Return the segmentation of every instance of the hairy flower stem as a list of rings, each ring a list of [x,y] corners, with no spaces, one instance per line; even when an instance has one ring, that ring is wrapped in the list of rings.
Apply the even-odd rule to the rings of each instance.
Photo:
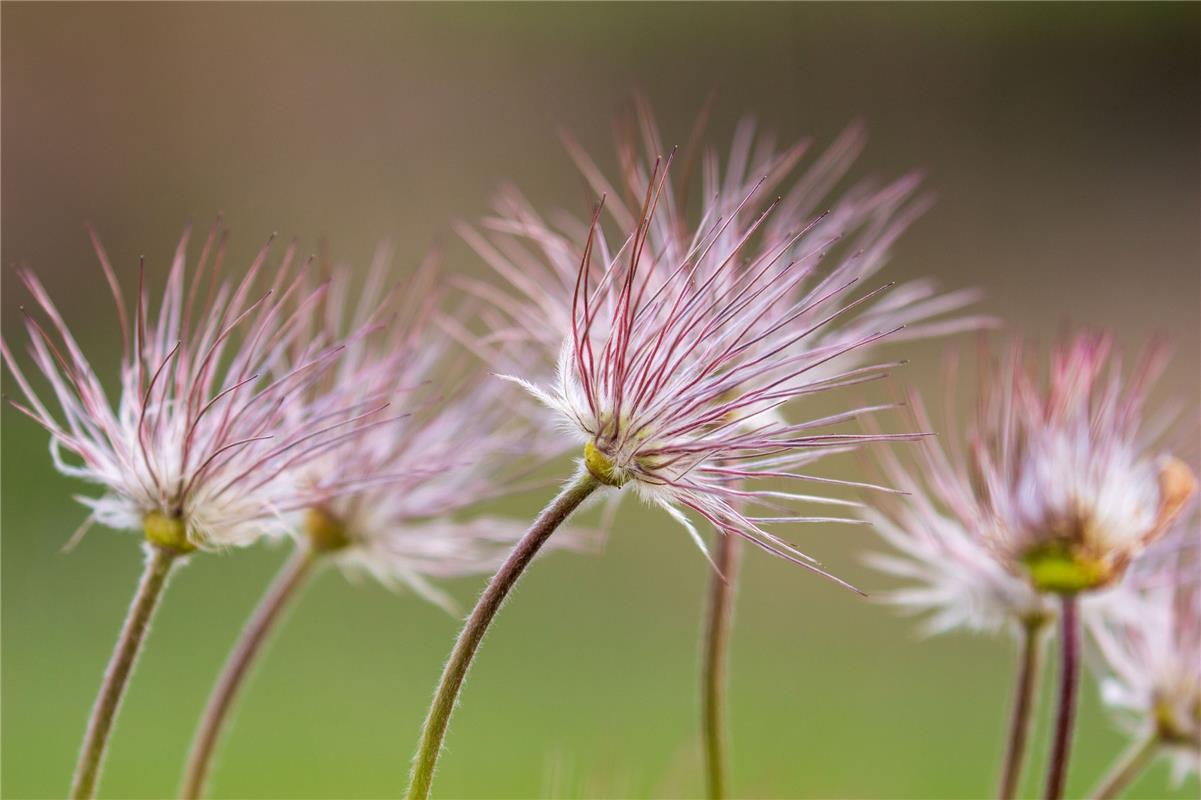
[[[69,796],[75,800],[94,797],[109,737],[149,624],[166,585],[169,574],[181,552],[169,547],[148,543],[146,563],[135,595],[122,627],[116,646],[108,664],[100,690],[89,720]]]
[[[552,534],[587,497],[601,485],[588,471],[582,472],[543,510],[490,581],[465,623],[446,664],[422,730],[419,746],[414,758],[407,796],[411,800],[423,800],[429,797],[433,776],[451,714],[472,660],[486,631],[508,594],[539,550]]]
[[[1152,761],[1158,753],[1162,740],[1158,735],[1153,733],[1133,743],[1119,759],[1094,792],[1093,796],[1094,800],[1111,800],[1119,796],[1122,792]]]
[[[311,548],[303,545],[298,547],[282,567],[253,612],[226,661],[221,673],[211,692],[192,743],[180,796],[191,800],[202,796],[214,752],[235,698],[268,634],[282,618],[283,611],[310,574],[318,554]]]
[[[1020,782],[1031,724],[1031,711],[1039,679],[1045,622],[1041,619],[1023,621],[1019,646],[1020,650],[1017,682],[1010,722],[1008,741],[998,796],[1002,800],[1012,800],[1016,797]]]
[[[1058,704],[1051,757],[1049,762],[1045,792],[1046,800],[1061,800],[1064,794],[1074,722],[1079,676],[1080,627],[1078,618],[1077,599],[1073,593],[1061,594],[1060,677]]]
[[[729,642],[732,625],[740,551],[740,540],[735,535],[719,534],[714,560],[716,568],[711,574],[708,604],[704,635],[702,674],[702,715],[706,789],[708,799],[719,800],[727,796],[727,738],[726,699],[728,678]]]

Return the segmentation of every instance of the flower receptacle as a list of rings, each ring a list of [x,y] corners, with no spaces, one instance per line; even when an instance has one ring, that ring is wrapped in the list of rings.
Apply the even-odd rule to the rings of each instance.
[[[612,461],[591,442],[587,442],[584,447],[584,465],[595,479],[608,486],[617,487],[623,486],[628,480],[614,465]]]
[[[1026,552],[1021,558],[1031,582],[1037,590],[1059,594],[1071,594],[1096,589],[1108,584],[1116,577],[1110,564],[1102,560],[1082,554],[1065,543],[1055,541],[1039,545]]]
[[[1170,745],[1201,749],[1201,737],[1198,733],[1201,729],[1201,697],[1197,700],[1192,709],[1192,720],[1187,719],[1189,710],[1184,708],[1184,719],[1181,718],[1181,710],[1167,700],[1161,698],[1154,701],[1153,713],[1156,735],[1163,743]]]
[[[308,509],[305,515],[305,531],[314,552],[321,553],[339,550],[349,545],[350,541],[344,524],[338,517],[321,507],[313,507]]]
[[[171,516],[155,511],[146,514],[143,518],[143,529],[146,540],[159,547],[166,548],[181,553],[189,553],[196,549],[195,545],[188,540],[186,522],[177,516]]]

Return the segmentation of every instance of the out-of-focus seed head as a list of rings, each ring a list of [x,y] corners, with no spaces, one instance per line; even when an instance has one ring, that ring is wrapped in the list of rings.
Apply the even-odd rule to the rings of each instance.
[[[992,633],[1007,629],[1014,633],[1042,626],[1055,615],[1055,605],[1021,576],[1014,573],[992,544],[987,512],[970,481],[964,448],[958,446],[960,422],[948,408],[941,424],[934,424],[917,393],[911,393],[908,404],[915,425],[941,434],[921,443],[916,451],[906,448],[903,455],[884,448],[876,452],[886,480],[904,493],[884,496],[861,513],[894,552],[869,554],[866,560],[875,568],[905,582],[902,588],[873,595],[905,612],[924,616],[923,633],[933,635],[960,629]],[[948,376],[948,396],[955,396],[954,374]]]
[[[1179,517],[1166,535],[1135,563],[1120,587],[1114,592],[1114,599],[1085,617],[1096,657],[1090,660],[1100,680],[1103,701],[1124,728],[1140,739],[1154,734],[1168,750],[1177,782],[1190,773],[1201,774],[1201,514],[1195,501],[1190,512]]]
[[[327,382],[344,386],[357,398],[385,398],[396,417],[365,436],[306,464],[300,479],[315,486],[346,483],[357,488],[308,507],[300,534],[308,546],[331,557],[350,572],[366,572],[391,587],[404,587],[445,608],[454,608],[451,598],[435,583],[442,579],[492,572],[525,530],[521,522],[483,514],[486,502],[518,491],[544,459],[562,453],[562,446],[538,429],[532,401],[512,384],[489,374],[477,341],[487,332],[473,329],[478,300],[449,306],[435,257],[398,281],[390,276],[390,249],[381,248],[361,287],[355,290],[352,272],[337,267],[316,323],[329,339],[385,319],[382,331],[353,341]],[[556,534],[550,548],[582,549],[592,541],[588,533],[568,528]]]
[[[1146,395],[1164,360],[1162,352],[1145,353],[1135,374],[1124,376],[1108,334],[1082,334],[1060,344],[1052,354],[1050,374],[1044,383],[1019,344],[1013,346],[1001,371],[1002,379],[990,388],[974,433],[972,466],[992,524],[993,543],[1009,560],[1012,568],[1043,592],[1074,593],[1102,588],[1118,581],[1131,561],[1166,530],[1196,490],[1192,471],[1184,462],[1158,450],[1148,438]]]
[[[885,451],[880,458],[888,479],[907,494],[884,498],[865,514],[897,553],[871,556],[870,563],[910,584],[884,597],[905,609],[929,614],[928,631],[939,632],[960,627],[987,630],[1041,623],[1055,611],[1047,595],[1084,592],[1101,596],[1086,599],[1085,608],[1110,602],[1100,591],[1117,583],[1131,562],[1164,532],[1194,492],[1193,472],[1185,463],[1162,452],[1150,441],[1165,423],[1146,409],[1145,396],[1164,359],[1158,350],[1140,358],[1141,370],[1129,378],[1107,361],[1112,347],[1108,335],[1082,334],[1060,344],[1052,353],[1050,376],[1044,383],[1034,360],[1021,343],[1012,343],[999,364],[983,349],[979,361],[980,389],[971,418],[964,424],[950,409],[941,424],[933,424],[916,394],[909,399],[917,427],[940,432],[939,439],[923,442],[918,459],[912,465]],[[959,395],[957,360],[948,361],[947,398]]]

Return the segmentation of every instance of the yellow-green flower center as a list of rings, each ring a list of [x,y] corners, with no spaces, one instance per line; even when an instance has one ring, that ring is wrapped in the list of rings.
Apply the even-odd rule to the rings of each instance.
[[[315,552],[328,552],[342,549],[351,543],[343,522],[337,517],[325,509],[318,507],[314,507],[307,510],[305,517],[305,531]]]
[[[1072,548],[1067,543],[1054,541],[1039,545],[1026,552],[1021,559],[1035,588],[1042,591],[1064,594],[1070,594],[1095,589],[1108,583],[1115,577],[1113,568],[1110,564]]]
[[[1192,721],[1178,718],[1178,708],[1165,699],[1156,698],[1153,708],[1153,717],[1158,737],[1166,744],[1201,748],[1201,739],[1197,733],[1201,728],[1201,698],[1194,704]]]
[[[613,462],[592,443],[588,441],[584,448],[584,464],[592,476],[602,483],[614,487],[621,487],[627,482],[628,478],[623,472],[615,468]]]
[[[187,538],[186,524],[181,518],[167,515],[157,511],[146,514],[143,519],[144,533],[146,539],[154,545],[184,553],[192,552],[196,547]]]

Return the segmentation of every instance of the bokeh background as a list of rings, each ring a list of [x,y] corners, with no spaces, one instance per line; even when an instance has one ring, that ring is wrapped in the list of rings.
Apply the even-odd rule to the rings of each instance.
[[[717,92],[710,140],[724,148],[739,116],[752,113],[787,140],[811,134],[825,144],[851,119],[863,118],[873,137],[856,176],[925,168],[940,202],[900,244],[889,277],[935,276],[947,287],[982,286],[986,308],[1044,342],[1066,323],[1111,325],[1128,348],[1157,333],[1177,341],[1177,357],[1159,392],[1196,409],[1199,395],[1199,8],[1196,4],[1006,5],[97,5],[3,4],[3,331],[20,343],[18,264],[35,267],[100,365],[115,366],[118,342],[110,301],[81,225],[92,220],[127,280],[144,252],[153,281],[161,277],[184,221],[225,213],[234,233],[231,264],[246,259],[272,230],[362,265],[383,237],[398,244],[398,270],[416,263],[434,241],[445,241],[448,267],[483,272],[448,226],[481,215],[499,182],[513,180],[540,206],[582,208],[582,185],[557,141],[563,125],[611,167],[611,117],[636,89],[652,99],[669,141],[682,141],[707,94]],[[692,796],[700,792],[696,689],[697,638],[707,566],[682,535],[660,516],[627,502],[603,556],[552,555],[536,565],[489,637],[453,725],[437,788],[440,797]],[[733,781],[741,795],[761,797],[988,797],[994,788],[1015,655],[1008,642],[960,635],[921,641],[909,620],[763,555],[747,557],[733,652]],[[419,722],[458,623],[435,607],[328,572],[308,590],[254,676],[214,775],[216,797],[386,797],[400,792]],[[7,407],[3,417],[2,795],[53,798],[65,791],[84,722],[141,563],[136,537],[96,530],[69,556],[58,551],[85,514],[69,495],[85,489],[52,473],[43,432]],[[229,643],[284,551],[269,548],[195,559],[172,584],[122,713],[101,790],[107,797],[170,797],[196,716]],[[869,530],[817,527],[788,532],[832,568],[872,591],[888,587],[859,560],[874,543]],[[1086,683],[1069,793],[1082,794],[1123,744]],[[943,344],[907,346],[904,382],[932,388]],[[1133,797],[1197,796],[1197,782],[1172,790],[1162,763],[1134,786]],[[1027,787],[1034,792],[1041,773],[1049,708],[1044,707]],[[513,514],[531,515],[544,497],[512,501]],[[451,590],[469,603],[479,584],[465,580]]]

